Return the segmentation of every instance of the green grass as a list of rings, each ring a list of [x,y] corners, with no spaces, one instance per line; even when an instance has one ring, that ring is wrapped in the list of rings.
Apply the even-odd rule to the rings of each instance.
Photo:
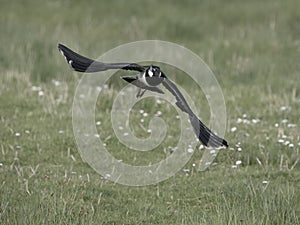
[[[145,1],[102,1],[28,1],[24,2],[2,0],[0,11],[0,207],[0,224],[300,224],[300,168],[299,163],[300,135],[300,87],[299,83],[300,69],[299,59],[300,53],[300,4],[298,0],[278,1],[203,1]],[[70,70],[57,50],[57,44],[61,42],[86,55],[95,57],[120,44],[145,39],[159,39],[181,44],[201,56],[214,72],[221,86],[225,98],[228,122],[226,136],[231,148],[220,152],[213,166],[201,173],[196,171],[202,153],[197,150],[184,168],[189,169],[189,174],[181,171],[169,179],[158,184],[144,187],[129,187],[113,183],[102,177],[80,158],[73,135],[72,120],[72,105],[74,93],[81,75]],[[96,118],[102,122],[98,130],[101,138],[107,138],[107,147],[114,156],[134,165],[141,165],[157,162],[169,154],[168,147],[177,144],[168,138],[159,149],[145,153],[133,151],[119,144],[107,119],[112,102],[122,84],[114,79],[110,82],[108,92],[98,101],[99,111]],[[153,100],[149,99],[136,105],[131,116],[132,128],[145,136],[149,120],[157,110],[152,108]],[[167,123],[172,124],[168,134],[174,138],[179,135],[175,128],[180,124],[173,125],[176,110],[166,104],[158,107]],[[202,107],[204,122],[209,120],[209,112],[203,92],[195,90],[192,94],[197,107]],[[176,77],[181,72],[167,67],[171,78],[182,85],[188,91],[193,89],[190,80]],[[143,128],[138,122],[141,117],[138,111],[141,107],[149,113]],[[260,123],[237,123],[238,118],[250,120],[259,119]],[[40,87],[45,95],[39,96],[37,91],[32,90],[33,85]],[[279,143],[279,139],[293,143],[293,147]],[[236,168],[231,168],[238,159],[243,163]],[[55,86],[51,80],[58,80],[61,85]],[[281,110],[281,106],[288,106],[288,110]],[[240,142],[241,152],[235,145]],[[232,127],[238,128],[235,132],[231,132]],[[292,128],[287,124],[297,124]]]

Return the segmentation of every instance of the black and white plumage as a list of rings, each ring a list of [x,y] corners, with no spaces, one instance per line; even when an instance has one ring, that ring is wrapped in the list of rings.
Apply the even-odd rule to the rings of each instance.
[[[214,133],[207,127],[203,124],[193,112],[186,101],[182,94],[174,83],[166,77],[166,75],[162,72],[158,66],[142,66],[138,64],[134,63],[105,63],[93,60],[86,57],[82,56],[63,45],[59,43],[58,48],[69,64],[75,71],[81,72],[85,72],[89,73],[103,71],[111,69],[117,69],[137,71],[140,73],[133,76],[127,76],[121,77],[126,81],[138,87],[139,89],[136,97],[141,97],[145,92],[147,90],[163,94],[164,93],[158,86],[161,84],[170,92],[174,95],[177,101],[176,104],[179,109],[188,114],[191,124],[196,135],[203,145],[207,147],[219,148],[220,147],[228,147],[227,141],[221,138]]]

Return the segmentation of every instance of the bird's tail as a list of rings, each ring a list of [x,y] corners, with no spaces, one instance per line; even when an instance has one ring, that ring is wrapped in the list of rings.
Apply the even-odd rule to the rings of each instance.
[[[228,145],[227,141],[221,138],[215,134],[207,127],[200,121],[196,115],[193,114],[189,116],[190,121],[195,132],[198,138],[203,144],[204,145],[208,147],[218,148],[221,147],[228,147]]]

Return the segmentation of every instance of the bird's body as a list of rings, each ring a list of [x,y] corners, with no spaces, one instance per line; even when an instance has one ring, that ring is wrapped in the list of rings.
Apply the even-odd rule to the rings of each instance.
[[[59,44],[58,46],[59,50],[66,59],[69,64],[75,71],[91,73],[92,72],[104,71],[110,69],[117,69],[138,71],[139,73],[133,76],[127,76],[121,77],[126,81],[138,87],[139,90],[136,96],[141,97],[147,90],[163,94],[165,94],[159,86],[161,84],[169,91],[174,95],[177,101],[176,104],[179,109],[188,114],[190,121],[195,133],[202,144],[208,147],[212,147],[216,148],[223,147],[228,147],[227,141],[219,137],[203,124],[193,112],[187,103],[185,99],[182,94],[174,83],[170,80],[165,75],[158,66],[151,65],[147,66],[142,66],[138,64],[134,63],[105,63],[93,60],[86,57],[82,56],[63,45]]]
[[[137,98],[142,97],[146,90],[153,91],[151,92],[156,92],[161,94],[165,94],[164,93],[158,86],[158,85],[155,86],[148,83],[145,77],[145,72],[141,73],[143,74],[138,74],[134,76],[124,76],[121,78],[130,83],[134,85],[139,88],[139,90],[136,96]]]

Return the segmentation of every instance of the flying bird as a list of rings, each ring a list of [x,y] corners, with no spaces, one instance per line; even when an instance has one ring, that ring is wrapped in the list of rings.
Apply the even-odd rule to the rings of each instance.
[[[164,94],[163,90],[159,86],[161,83],[176,99],[176,103],[177,107],[187,114],[188,114],[190,122],[196,135],[203,145],[207,147],[217,148],[224,147],[228,147],[227,141],[218,136],[202,123],[198,117],[194,113],[181,93],[175,84],[170,80],[167,77],[159,67],[154,65],[142,66],[138,64],[134,63],[105,63],[94,60],[81,55],[73,51],[67,47],[59,43],[58,48],[59,50],[65,58],[67,62],[75,71],[89,73],[97,72],[112,69],[120,69],[125,70],[136,71],[140,72],[136,75],[130,76],[123,76],[122,79],[138,87],[137,97],[142,97],[146,90],[151,91],[159,93]]]

